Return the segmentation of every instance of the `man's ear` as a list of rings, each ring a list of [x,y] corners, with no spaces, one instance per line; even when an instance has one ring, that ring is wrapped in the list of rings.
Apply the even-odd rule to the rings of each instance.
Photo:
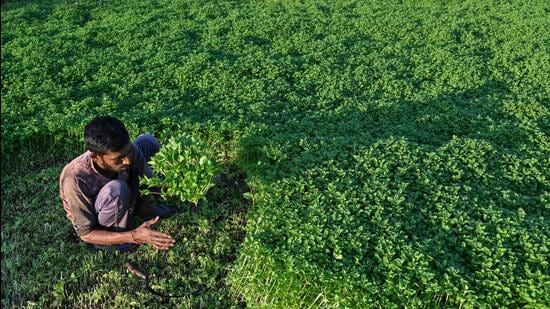
[[[100,155],[96,153],[92,152],[91,151],[90,157],[95,161],[99,159],[100,157]]]

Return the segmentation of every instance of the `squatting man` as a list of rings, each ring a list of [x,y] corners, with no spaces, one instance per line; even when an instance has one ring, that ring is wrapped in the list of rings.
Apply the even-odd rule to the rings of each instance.
[[[153,203],[150,197],[141,195],[139,191],[139,177],[143,175],[152,176],[152,171],[146,162],[161,148],[157,140],[152,134],[142,134],[132,142],[124,125],[120,120],[109,116],[98,116],[90,121],[84,128],[84,138],[87,151],[73,160],[65,166],[60,176],[60,196],[67,215],[80,239],[99,250],[112,249],[123,251],[134,249],[139,244],[148,244],[157,249],[164,250],[170,249],[176,242],[170,235],[156,231],[152,227],[161,218],[165,218],[174,214],[174,209],[164,205]],[[127,229],[129,217],[135,214],[143,218],[145,222],[133,230]]]

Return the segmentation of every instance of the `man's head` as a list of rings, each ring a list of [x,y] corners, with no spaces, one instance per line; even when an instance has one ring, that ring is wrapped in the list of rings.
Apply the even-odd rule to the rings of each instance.
[[[128,170],[131,163],[130,158],[132,149],[128,133],[123,123],[114,117],[106,116],[98,116],[90,121],[85,127],[84,132],[84,136],[86,147],[92,154],[91,157],[101,168],[113,172],[120,172]]]

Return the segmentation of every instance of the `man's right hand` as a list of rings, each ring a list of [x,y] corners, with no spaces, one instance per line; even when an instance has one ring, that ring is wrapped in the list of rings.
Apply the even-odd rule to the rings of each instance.
[[[137,228],[135,230],[131,231],[133,239],[138,243],[145,243],[151,245],[157,249],[162,250],[168,250],[174,245],[175,241],[170,235],[156,231],[151,228],[154,224],[158,222],[159,218],[158,216],[154,218],[145,222]]]

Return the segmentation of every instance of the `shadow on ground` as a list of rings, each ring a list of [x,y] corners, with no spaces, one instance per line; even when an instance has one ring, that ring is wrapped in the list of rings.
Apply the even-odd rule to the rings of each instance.
[[[2,264],[2,282],[12,282],[14,285],[3,285],[2,293],[3,305],[32,304],[48,307],[79,307],[96,306],[131,307],[185,306],[190,307],[245,307],[244,303],[230,294],[225,278],[239,252],[240,245],[244,238],[249,201],[243,198],[243,194],[249,190],[245,181],[246,175],[234,165],[225,165],[216,185],[207,193],[207,198],[196,207],[188,205],[177,205],[182,210],[175,215],[156,224],[156,229],[172,235],[178,241],[173,249],[163,253],[143,244],[134,253],[102,252],[93,251],[76,237],[57,198],[57,180],[61,168],[53,168],[30,173],[25,177],[3,179],[2,192],[2,256],[7,259]],[[150,276],[152,286],[157,290],[166,294],[184,294],[199,288],[204,289],[192,297],[165,299],[148,292],[143,281],[127,271],[124,265],[129,262]],[[46,215],[39,215],[39,211],[45,204],[51,211]],[[142,223],[141,219],[133,217],[131,225],[136,226]]]

